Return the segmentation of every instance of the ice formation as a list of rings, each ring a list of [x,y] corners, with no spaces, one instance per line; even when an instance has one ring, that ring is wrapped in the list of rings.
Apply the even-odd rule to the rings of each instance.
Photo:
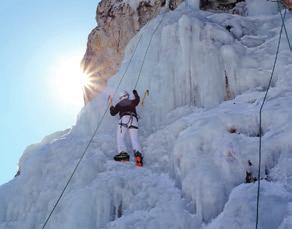
[[[270,75],[282,20],[279,15],[244,17],[236,15],[202,12],[187,4],[182,4],[175,11],[162,13],[147,24],[129,43],[123,63],[118,73],[111,78],[105,91],[97,97],[80,112],[76,125],[71,129],[51,135],[38,144],[28,147],[20,161],[21,175],[0,187],[0,229],[40,229],[65,184],[105,109],[108,95],[113,93],[128,64],[140,37],[141,42],[120,88],[132,91],[151,35],[161,20],[161,24],[153,37],[137,89],[142,94],[146,89],[150,89],[150,96],[146,98],[145,106],[139,108],[141,128],[141,139],[145,161],[145,168],[135,168],[134,163],[122,164],[111,161],[116,152],[114,135],[117,120],[107,115],[69,187],[47,226],[48,229],[78,229],[82,228],[95,229],[189,229],[193,228],[216,229],[242,229],[255,228],[256,184],[243,184],[248,159],[252,161],[257,169],[259,110]],[[291,140],[292,132],[292,57],[285,35],[283,35],[276,72],[263,114],[263,172],[268,169],[271,182],[262,181],[260,213],[260,229],[292,229],[291,209],[292,187],[292,144]],[[288,35],[292,33],[292,14],[287,14],[286,24]]]

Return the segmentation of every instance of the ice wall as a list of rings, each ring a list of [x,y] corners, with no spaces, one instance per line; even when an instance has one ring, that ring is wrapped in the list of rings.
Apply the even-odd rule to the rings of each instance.
[[[270,74],[275,52],[281,20],[279,16],[248,18],[224,14],[215,14],[197,11],[182,5],[179,9],[166,14],[160,27],[154,35],[138,87],[140,94],[146,89],[150,89],[150,95],[145,102],[145,106],[138,109],[141,116],[141,138],[145,160],[145,168],[136,169],[133,164],[117,164],[111,160],[116,151],[114,135],[118,119],[106,115],[104,120],[68,189],[52,217],[47,228],[77,229],[81,228],[96,229],[129,229],[146,228],[177,229],[206,228],[211,229],[226,228],[226,222],[233,229],[243,229],[242,225],[253,226],[256,191],[255,184],[243,184],[247,160],[252,160],[256,170],[258,143],[258,112]],[[41,227],[88,142],[90,135],[103,114],[107,101],[107,96],[113,92],[126,68],[140,35],[144,35],[127,74],[120,88],[132,90],[153,30],[162,18],[161,14],[141,30],[128,46],[122,67],[109,83],[108,88],[85,108],[81,112],[77,123],[72,130],[58,133],[45,138],[43,142],[29,147],[24,154],[20,162],[21,176],[0,187],[0,229],[37,229]],[[274,229],[281,225],[281,229],[291,227],[291,210],[292,172],[289,168],[292,148],[291,141],[292,105],[291,54],[284,36],[277,67],[263,116],[263,168],[269,168],[272,183],[263,182],[263,188],[261,216],[261,229]],[[292,19],[291,15],[287,15],[287,28],[290,35]],[[276,212],[271,218],[270,208],[273,206]]]
[[[152,131],[158,128],[164,120],[165,114],[180,106],[191,105],[208,108],[213,107],[225,100],[229,100],[249,89],[259,87],[265,87],[268,81],[275,51],[275,43],[278,33],[274,28],[281,24],[278,16],[263,19],[259,21],[252,21],[247,18],[225,14],[212,14],[189,8],[187,4],[183,4],[173,12],[164,12],[148,24],[132,39],[127,47],[123,64],[117,74],[112,77],[104,94],[97,97],[87,110],[95,110],[105,106],[108,95],[113,93],[122,76],[127,71],[122,81],[118,91],[126,89],[131,92],[137,82],[139,71],[143,65],[137,89],[142,97],[147,88],[150,92],[150,96],[146,98],[146,106],[139,111],[144,113],[142,122],[146,132]],[[82,119],[91,121],[96,124],[97,119],[90,111]],[[137,50],[131,65],[129,62],[137,45]],[[152,41],[145,59],[145,54],[151,39]],[[262,46],[265,52],[260,52],[259,46]],[[141,37],[140,44],[136,45]],[[153,34],[159,24],[157,31]],[[90,121],[89,126],[92,126]]]
[[[224,73],[225,69],[221,49],[222,45],[234,43],[234,39],[232,35],[222,27],[210,22],[205,18],[200,18],[200,13],[194,16],[193,11],[184,9],[168,13],[164,13],[144,27],[138,35],[130,42],[126,51],[125,61],[120,70],[109,82],[107,91],[110,93],[114,90],[120,78],[126,70],[126,67],[136,46],[140,36],[142,36],[141,41],[137,48],[137,52],[121,84],[120,89],[126,89],[131,92],[135,85],[143,60],[144,63],[137,89],[142,96],[146,89],[150,90],[150,95],[146,101],[147,105],[143,110],[143,120],[146,131],[153,130],[160,125],[166,114],[177,107],[185,105],[194,105],[202,107],[211,107],[216,105],[224,100],[225,92],[225,77]],[[143,59],[153,32],[162,19],[161,24],[153,36],[146,58]],[[103,103],[97,99],[94,103]],[[101,95],[102,100],[106,97]]]
[[[246,3],[249,17],[250,16],[269,15],[278,13],[278,3],[273,1],[261,0],[246,0]]]

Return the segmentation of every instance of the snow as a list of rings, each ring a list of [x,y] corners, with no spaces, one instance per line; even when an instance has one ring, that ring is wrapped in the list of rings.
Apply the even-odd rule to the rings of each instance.
[[[242,184],[233,190],[230,196],[229,200],[225,206],[223,213],[218,216],[211,224],[206,227],[206,229],[220,229],[227,228],[223,225],[228,225],[229,228],[236,228],[249,229],[255,227],[255,223],[256,199],[253,193],[257,192],[257,187],[252,184]],[[266,220],[259,220],[259,228],[277,228],[282,221],[288,206],[288,194],[284,188],[279,184],[272,184],[268,182],[263,181],[262,183],[260,209],[262,213],[262,218]],[[237,217],[235,219],[234,215],[235,213]]]
[[[104,111],[108,95],[113,93],[121,76],[124,72],[140,36],[143,36],[132,63],[119,89],[132,90],[152,32],[163,17],[163,21],[153,37],[137,89],[142,94],[146,89],[150,89],[150,96],[146,98],[145,107],[139,107],[141,139],[146,167],[136,168],[132,162],[123,164],[111,161],[116,152],[115,141],[116,119],[107,115],[62,199],[46,228],[77,229],[81,228],[96,229],[167,229],[186,229],[191,228],[214,229],[227,228],[238,229],[253,228],[255,224],[256,184],[243,184],[248,160],[252,161],[256,172],[258,161],[258,113],[270,75],[275,53],[281,22],[279,15],[244,17],[226,14],[217,14],[195,10],[184,3],[178,9],[155,18],[134,37],[128,45],[123,63],[119,71],[108,83],[108,87],[80,112],[77,123],[71,129],[48,136],[40,143],[28,147],[18,164],[22,174],[0,188],[0,229],[32,229],[41,227],[79,159]],[[261,196],[260,229],[292,228],[291,210],[292,186],[292,144],[291,140],[292,132],[292,57],[285,36],[282,36],[279,59],[272,85],[263,114],[263,139],[262,178],[266,169],[270,172],[271,182],[262,181]],[[292,15],[287,13],[287,30],[291,34]]]
[[[248,13],[249,16],[253,16],[266,15],[277,14],[278,12],[278,4],[276,1],[264,0],[246,0],[247,9]]]
[[[200,7],[200,0],[186,0],[186,2],[187,6],[192,8],[195,9],[199,9]]]

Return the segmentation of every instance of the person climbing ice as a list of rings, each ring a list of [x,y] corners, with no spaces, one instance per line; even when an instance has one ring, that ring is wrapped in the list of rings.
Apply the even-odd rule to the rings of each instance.
[[[132,146],[135,158],[136,166],[143,167],[143,158],[141,152],[141,148],[138,137],[138,116],[136,110],[136,108],[140,102],[140,98],[137,91],[133,90],[134,99],[130,99],[130,94],[126,91],[124,91],[120,94],[119,101],[114,107],[112,104],[112,99],[113,98],[109,97],[110,113],[113,117],[114,116],[119,113],[119,121],[117,131],[117,144],[118,154],[114,156],[114,160],[119,161],[129,161],[130,157],[127,151],[125,141],[125,137],[127,133],[129,133]]]

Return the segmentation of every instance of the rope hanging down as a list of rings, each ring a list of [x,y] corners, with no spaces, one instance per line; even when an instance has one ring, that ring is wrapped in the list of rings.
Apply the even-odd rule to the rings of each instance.
[[[163,20],[165,15],[166,15],[167,11],[166,11],[161,18],[160,22],[158,23],[156,27],[152,33],[151,37],[146,50],[145,55],[144,55],[142,64],[140,68],[138,76],[135,84],[134,89],[136,89],[139,81],[141,77],[141,75],[144,65],[146,58],[147,55],[151,44],[153,39],[154,35],[158,29],[161,24]]]
[[[278,7],[279,13],[280,11],[281,18],[284,28],[285,33],[288,43],[290,50],[291,51],[292,51],[292,47],[291,44],[287,30],[285,23],[285,17],[283,17],[281,9],[281,7],[280,3],[285,7],[287,6],[281,1],[282,2],[277,1]],[[285,12],[284,14],[286,14],[286,9]]]
[[[267,89],[264,96],[263,101],[260,108],[259,113],[259,152],[258,171],[258,175],[257,180],[258,184],[257,191],[257,199],[256,218],[256,229],[258,229],[259,215],[260,194],[261,172],[261,168],[262,148],[262,111],[266,101],[269,90],[270,89],[275,70],[279,52],[281,42],[282,34],[283,29],[285,25],[284,21],[286,16],[286,9],[283,18],[281,13],[282,24],[281,27],[278,41],[277,48],[274,61],[272,70]]]
[[[44,229],[49,221],[53,213],[58,205],[66,190],[73,177],[77,170],[77,169],[79,166],[93,140],[103,121],[108,111],[110,106],[108,104],[99,122],[98,122],[93,134],[90,139],[85,148],[72,173],[62,191],[56,202],[53,207],[49,215],[46,219],[44,224],[42,227],[42,229]],[[124,73],[121,78],[114,92],[114,94],[116,94],[125,76],[128,71],[130,65],[136,52],[138,46],[141,40],[142,36],[142,34],[139,39],[129,62]]]
[[[105,117],[110,107],[109,103],[105,110],[92,135],[84,150],[73,171],[62,191],[56,202],[53,207],[49,215],[46,219],[44,224],[41,229],[44,229],[49,221],[53,213],[58,205],[66,190],[71,181],[79,166],[91,144]],[[123,80],[126,75],[131,64],[134,56],[135,56],[136,52],[141,40],[142,36],[142,34],[139,38],[139,39],[132,55],[124,73],[121,78],[113,94],[113,98],[114,97],[118,90]],[[164,17],[166,13],[166,11],[161,20],[156,28],[152,33],[150,41],[146,50],[146,52],[143,58],[142,66],[139,73],[135,88],[137,86],[146,57],[155,32],[156,32]],[[145,26],[150,22],[148,21]]]

